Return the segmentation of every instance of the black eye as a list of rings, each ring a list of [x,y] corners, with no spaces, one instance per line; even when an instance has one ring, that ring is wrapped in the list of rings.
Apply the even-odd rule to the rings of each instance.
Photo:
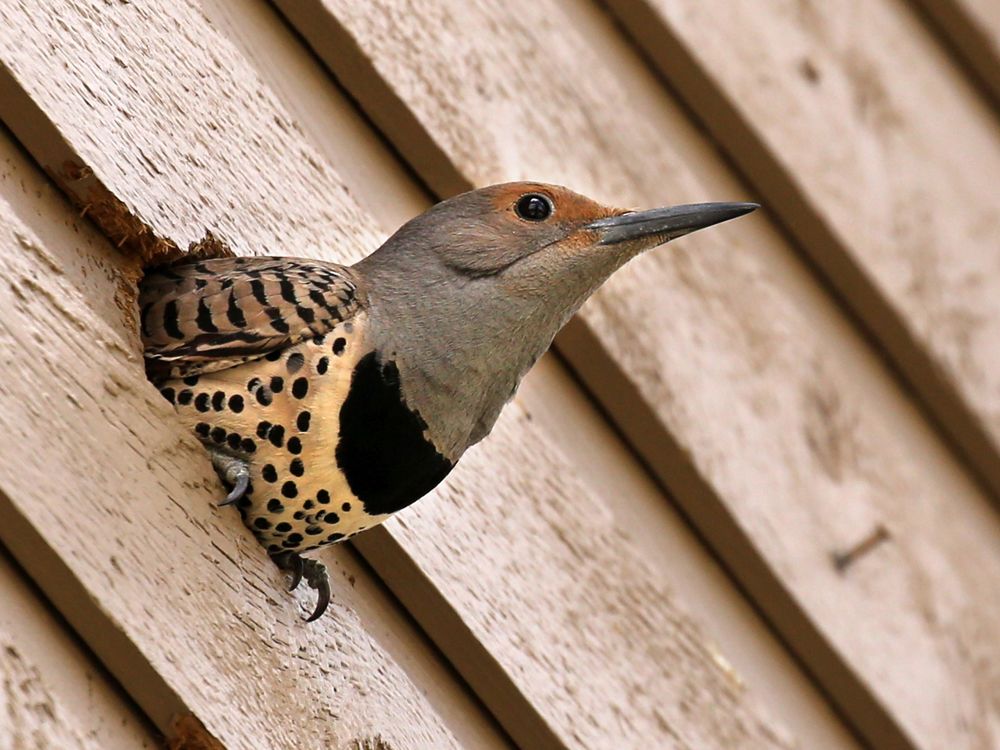
[[[551,214],[553,210],[553,206],[550,200],[544,195],[529,193],[519,198],[515,205],[515,212],[521,218],[530,221],[538,222],[546,220]]]

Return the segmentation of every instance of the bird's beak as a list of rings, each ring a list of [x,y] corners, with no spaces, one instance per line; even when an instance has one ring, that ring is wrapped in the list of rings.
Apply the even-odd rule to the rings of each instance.
[[[597,244],[606,245],[639,240],[650,240],[649,245],[660,244],[692,232],[741,216],[760,207],[756,203],[720,202],[683,205],[632,212],[597,220],[587,224],[585,228],[598,232],[600,238]]]

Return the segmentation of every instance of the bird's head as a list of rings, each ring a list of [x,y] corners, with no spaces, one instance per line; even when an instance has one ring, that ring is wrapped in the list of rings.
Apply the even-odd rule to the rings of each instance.
[[[616,269],[639,253],[689,233],[745,214],[758,207],[751,203],[707,203],[634,211],[607,207],[563,187],[533,182],[518,182],[490,186],[448,198],[406,224],[362,265],[396,270],[400,279],[420,278],[444,292],[443,286],[465,289],[472,286],[492,288],[509,303],[512,298],[542,298],[548,306],[570,314]]]
[[[581,269],[590,263],[602,268],[608,255],[625,259],[688,233],[744,214],[757,207],[753,203],[714,203],[679,206],[641,211],[631,211],[608,207],[562,187],[538,183],[520,182],[492,186],[460,195],[438,204],[421,218],[444,235],[444,243],[435,247],[441,262],[458,272],[469,276],[502,274],[531,259],[533,267],[543,264],[556,273],[563,267]]]

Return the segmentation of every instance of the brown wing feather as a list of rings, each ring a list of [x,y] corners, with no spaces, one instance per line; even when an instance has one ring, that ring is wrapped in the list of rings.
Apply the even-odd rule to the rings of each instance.
[[[140,318],[147,368],[151,378],[162,379],[225,369],[313,337],[325,334],[340,322],[352,317],[362,303],[355,274],[345,266],[299,258],[250,257],[187,261],[149,270],[140,284]]]

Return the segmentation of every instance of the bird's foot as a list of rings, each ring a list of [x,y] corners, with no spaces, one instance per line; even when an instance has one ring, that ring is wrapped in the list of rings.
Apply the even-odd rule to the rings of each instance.
[[[304,578],[310,587],[318,592],[317,604],[312,614],[307,618],[305,622],[313,622],[324,614],[331,599],[331,594],[328,576],[325,566],[319,561],[309,558],[304,558],[296,552],[287,551],[273,554],[272,559],[279,568],[291,572],[292,578],[288,591],[294,591]]]
[[[213,466],[222,481],[233,488],[219,504],[220,507],[230,505],[240,500],[246,493],[249,486],[250,475],[248,463],[242,459],[212,449],[211,454]]]

